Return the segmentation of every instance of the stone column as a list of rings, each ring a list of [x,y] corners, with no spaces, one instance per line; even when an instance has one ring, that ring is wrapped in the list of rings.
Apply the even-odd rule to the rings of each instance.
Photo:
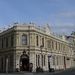
[[[6,59],[6,72],[8,72],[8,56]]]
[[[46,66],[45,64],[46,68],[46,72],[47,71],[49,70],[48,65],[48,55],[46,53],[45,58],[45,62]]]
[[[33,65],[33,70],[35,73],[36,67],[36,55],[33,51],[31,54],[30,52],[30,63],[34,64]]]

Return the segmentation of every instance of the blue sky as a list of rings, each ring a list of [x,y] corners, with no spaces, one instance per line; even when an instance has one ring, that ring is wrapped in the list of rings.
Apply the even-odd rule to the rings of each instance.
[[[9,24],[13,24],[14,22],[25,23],[33,22],[36,23],[36,24],[41,26],[42,24],[42,26],[48,23],[50,26],[53,32],[60,33],[60,34],[62,33],[69,34],[73,31],[75,30],[75,0],[0,0],[0,28],[7,27],[8,27]]]

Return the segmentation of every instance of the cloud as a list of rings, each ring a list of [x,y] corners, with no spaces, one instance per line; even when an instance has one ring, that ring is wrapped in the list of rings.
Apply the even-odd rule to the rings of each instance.
[[[75,18],[75,11],[61,11],[63,12],[54,13],[49,16],[51,17],[60,18],[64,17],[65,18]]]
[[[52,27],[57,28],[75,28],[75,24],[73,22],[69,22],[68,20],[68,22],[60,21],[56,20],[55,23],[55,25],[52,25]]]
[[[52,25],[52,31],[56,33],[63,34],[63,33],[67,34],[71,34],[71,32],[75,30],[75,24],[70,22],[56,22],[55,25]]]
[[[63,17],[75,17],[75,11],[73,12],[62,12],[58,14],[58,16]]]

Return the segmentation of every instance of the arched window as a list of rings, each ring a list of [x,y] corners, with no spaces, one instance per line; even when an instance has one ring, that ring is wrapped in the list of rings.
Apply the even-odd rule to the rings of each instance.
[[[24,34],[22,36],[22,45],[27,45],[27,36],[28,35]]]

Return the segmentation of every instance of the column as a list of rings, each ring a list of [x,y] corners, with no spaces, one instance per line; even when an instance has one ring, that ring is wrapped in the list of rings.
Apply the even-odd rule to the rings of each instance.
[[[30,52],[30,63],[34,64],[33,65],[33,70],[35,73],[36,67],[36,55],[33,51],[31,54]]]
[[[8,72],[8,56],[6,59],[6,72]]]

